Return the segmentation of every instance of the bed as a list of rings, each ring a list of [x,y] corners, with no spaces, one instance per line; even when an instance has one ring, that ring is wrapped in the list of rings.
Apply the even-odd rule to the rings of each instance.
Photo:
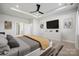
[[[13,37],[10,37],[11,35],[9,37],[11,40],[16,40],[19,45],[19,47],[9,49],[11,50],[7,52],[9,53],[3,55],[10,56],[40,56],[45,55],[46,51],[48,53],[49,51],[47,50],[50,50],[53,46],[54,48],[53,43],[52,41],[48,41],[48,40],[42,37],[34,35],[29,35],[31,36],[25,35],[14,37],[13,36],[14,39],[11,38]],[[56,49],[58,50],[59,51],[61,47]],[[4,35],[3,37],[5,37]],[[1,38],[2,38],[2,37],[1,36]],[[6,39],[5,38],[5,40],[6,40]],[[12,41],[12,42],[13,42],[14,41]],[[14,44],[13,43],[13,45],[14,45]],[[56,50],[56,52],[57,52],[57,51]],[[48,54],[48,55],[49,55],[50,54]]]
[[[25,34],[24,36],[19,36],[17,37],[18,40],[22,40],[26,44],[23,46],[21,45],[23,47],[23,49],[21,47],[19,51],[19,54],[21,54],[21,55],[28,55],[28,56],[33,56],[33,55],[36,56],[36,55],[38,56],[39,55],[45,50],[49,47],[45,46],[46,45],[46,43],[44,45],[41,46],[40,42],[36,41],[35,39],[37,39],[37,38],[33,38],[34,37],[26,36]],[[48,45],[50,44],[47,42]],[[21,42],[19,42],[21,44]],[[35,35],[34,35],[35,36]],[[36,37],[37,37],[37,36]],[[42,39],[42,38],[41,38]],[[34,40],[33,40],[34,39]],[[25,48],[25,49],[24,49]],[[22,49],[22,50],[21,50]],[[24,49],[24,50],[23,49]]]

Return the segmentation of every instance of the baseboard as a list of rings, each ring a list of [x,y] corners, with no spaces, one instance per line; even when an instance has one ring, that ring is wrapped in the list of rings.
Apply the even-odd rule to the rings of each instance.
[[[63,41],[71,43],[75,43],[75,41],[65,40],[63,40]]]

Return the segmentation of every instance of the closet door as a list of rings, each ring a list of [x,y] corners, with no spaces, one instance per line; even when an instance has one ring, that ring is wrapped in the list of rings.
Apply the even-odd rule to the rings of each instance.
[[[16,23],[16,35],[20,35],[20,24],[18,23]]]
[[[16,35],[20,35],[24,34],[24,23],[16,23]]]

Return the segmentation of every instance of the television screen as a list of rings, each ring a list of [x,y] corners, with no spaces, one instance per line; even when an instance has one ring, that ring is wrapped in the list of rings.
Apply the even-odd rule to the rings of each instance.
[[[59,29],[59,20],[57,19],[58,20],[49,21],[46,23],[47,29]]]

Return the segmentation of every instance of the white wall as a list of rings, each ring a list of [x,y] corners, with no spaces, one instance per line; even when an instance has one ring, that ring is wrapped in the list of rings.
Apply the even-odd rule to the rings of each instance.
[[[29,24],[30,23],[29,20],[24,19],[12,16],[0,14],[0,32],[6,32],[6,34],[16,35],[16,23],[21,22],[26,23],[24,24]],[[12,21],[12,29],[10,30],[5,30],[4,27],[4,22],[5,20],[10,21]],[[27,31],[27,30],[26,29],[26,31]]]
[[[58,18],[57,17],[53,17],[53,18],[42,19],[42,20],[40,20],[40,24],[44,24],[44,29],[42,29],[40,28],[40,35],[46,38],[51,40],[60,40],[60,29],[58,29],[59,30],[59,32],[56,33],[56,31],[55,31],[56,29],[48,29],[46,28],[46,23],[47,21],[50,21]],[[59,21],[59,22],[61,22]],[[41,26],[39,25],[39,26]],[[60,23],[59,23],[60,24]]]
[[[77,18],[78,16],[77,21],[77,27],[78,25],[77,30],[78,30],[77,34],[79,35],[79,7],[78,5],[78,9],[77,12],[78,10]]]
[[[76,17],[76,34],[75,32],[76,36],[75,39],[76,39],[75,43],[77,44],[75,44],[76,48],[79,48],[79,4],[78,7]]]
[[[39,31],[38,33],[39,29],[39,23],[38,19],[33,19],[32,28],[33,34],[35,35],[39,35]]]
[[[24,27],[24,34],[32,34],[33,29],[32,28],[32,24],[25,24]]]
[[[38,20],[38,23],[37,24],[39,24],[38,26],[35,27],[38,28],[38,35],[40,35],[43,36],[49,39],[52,39],[52,40],[65,40],[66,41],[72,42],[75,43],[75,27],[76,25],[75,25],[76,23],[75,22],[76,22],[76,10],[71,10],[67,12],[67,11],[63,13],[59,13],[59,14],[54,14],[52,16],[48,17],[42,19],[42,18]],[[55,20],[55,19],[59,19],[59,32],[57,33],[55,31],[56,29],[50,29],[48,30],[48,29],[46,29],[46,21]],[[64,22],[65,20],[72,19],[72,28],[71,29],[66,29],[64,28]],[[43,23],[44,24],[44,29],[42,29],[40,28],[40,24],[42,24]],[[52,32],[50,32],[52,30]],[[39,27],[38,26],[39,26]]]

